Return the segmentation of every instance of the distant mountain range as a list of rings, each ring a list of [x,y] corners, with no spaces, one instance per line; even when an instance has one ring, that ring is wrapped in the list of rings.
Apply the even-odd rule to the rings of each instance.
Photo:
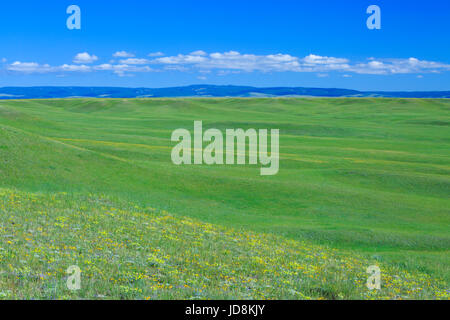
[[[0,88],[0,99],[34,99],[57,98],[134,98],[161,97],[296,97],[301,96],[324,97],[384,97],[407,98],[450,98],[450,91],[439,91],[421,92],[417,91],[405,92],[361,91],[332,88],[278,87],[261,88],[246,86],[227,86],[205,85],[190,85],[192,86],[161,88],[133,88],[111,87],[8,87]]]

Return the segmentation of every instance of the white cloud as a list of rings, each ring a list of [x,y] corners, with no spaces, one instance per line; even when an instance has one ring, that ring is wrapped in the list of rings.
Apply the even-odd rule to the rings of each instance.
[[[85,52],[83,53],[78,53],[75,57],[73,61],[73,62],[78,64],[89,63],[87,64],[92,63],[98,60],[98,57],[94,55],[90,55],[89,53]]]
[[[57,68],[58,69],[60,69],[56,71],[60,71],[77,72],[89,72],[92,70],[90,66],[82,65],[73,65],[63,64],[63,65]]]
[[[213,72],[218,75],[225,75],[233,73],[252,72],[309,72],[316,73],[318,77],[328,76],[332,72],[341,72],[343,77],[350,77],[354,74],[390,75],[395,74],[416,74],[437,73],[450,71],[450,65],[438,62],[421,60],[416,58],[398,59],[379,59],[372,57],[363,62],[358,61],[354,62],[342,57],[321,56],[312,54],[302,57],[298,57],[281,53],[264,55],[248,54],[242,54],[236,51],[218,52],[209,54],[203,51],[199,50],[188,54],[181,54],[170,56],[156,57],[152,59],[146,59],[131,57],[118,60],[112,60],[106,64],[92,65],[99,58],[86,52],[77,54],[74,60],[74,64],[64,64],[60,66],[52,66],[48,64],[41,64],[34,62],[23,62],[17,61],[11,64],[6,64],[6,70],[14,72],[28,73],[75,72],[93,72],[110,71],[121,76],[136,73],[169,71],[186,72],[198,72],[202,76]],[[121,55],[129,54],[121,50],[114,55]]]
[[[420,60],[414,57],[406,59],[379,59],[371,58],[370,62],[357,64],[351,68],[353,72],[363,74],[378,74],[382,75],[391,74],[403,74],[426,73],[437,73],[445,71],[450,71],[450,65],[442,63],[430,61]]]
[[[152,61],[153,63],[168,64],[193,64],[205,61],[208,59],[206,58],[201,56],[195,55],[186,55],[180,54],[176,56],[166,57],[159,58]]]
[[[168,71],[175,71],[184,72],[188,72],[191,70],[188,67],[180,65],[168,65],[164,66],[163,70]]]
[[[320,65],[339,64],[346,64],[349,62],[348,59],[331,57],[325,56],[320,56],[312,54],[309,55],[303,58],[303,60],[306,64],[315,65]]]
[[[151,62],[158,64],[192,66],[204,70],[218,69],[229,70],[236,70],[248,72],[256,71],[267,72],[282,72],[286,71],[297,72],[323,72],[337,70],[346,70],[350,68],[348,59],[313,55],[312,54],[303,58],[299,58],[288,54],[275,54],[265,55],[243,54],[236,51],[230,51],[222,53],[216,52],[208,55],[202,51],[197,51],[187,55],[182,54],[155,59]]]
[[[6,63],[7,61],[7,59],[6,58],[2,58],[1,61],[2,63]]]
[[[124,51],[118,51],[112,55],[114,56],[112,57],[121,58],[131,58],[135,57],[135,55],[131,53]]]
[[[25,73],[40,73],[63,72],[87,72],[91,71],[91,67],[84,65],[72,65],[64,64],[60,66],[51,66],[47,64],[41,64],[34,62],[23,62],[17,61],[7,66],[7,70],[16,72]]]
[[[149,57],[157,57],[164,56],[164,53],[160,52],[156,52],[148,54]]]
[[[203,70],[218,69],[228,69],[245,71],[249,72],[254,71],[261,71],[265,72],[274,71],[298,71],[299,66],[298,58],[288,55],[279,54],[273,55],[261,56],[250,54],[241,54],[235,50],[222,53],[213,53],[206,56],[197,52],[194,54],[183,55],[183,54],[155,59],[151,62],[156,64],[177,65],[190,65]]]
[[[301,64],[305,71],[334,71],[332,70],[339,71],[344,71],[350,68],[349,59],[324,56],[320,56],[311,54],[301,59]]]
[[[111,64],[100,64],[102,65],[95,66],[94,69],[96,70],[105,71],[109,71],[113,69],[113,65]]]
[[[148,64],[150,61],[146,59],[131,58],[127,58],[129,59],[120,60],[120,63],[123,64],[141,65]]]
[[[153,69],[147,66],[138,66],[123,64],[115,64],[117,65],[109,64],[103,64],[94,67],[94,70],[101,71],[111,71],[120,76],[124,76],[130,74],[128,73],[146,72],[150,72],[154,71]]]
[[[129,73],[150,72],[157,71],[147,66],[142,66],[123,64],[104,64],[93,66],[74,64],[64,64],[60,66],[51,66],[47,64],[41,64],[34,62],[23,62],[17,61],[9,65],[5,68],[9,71],[29,74],[34,73],[46,73],[83,72],[106,71],[111,71],[116,74],[121,75],[125,75]]]
[[[10,71],[25,73],[46,73],[51,72],[54,70],[53,69],[50,65],[46,64],[42,65],[38,63],[34,62],[23,62],[17,61],[7,66],[7,70]]]
[[[207,53],[201,50],[197,50],[199,51],[195,51],[191,53],[190,54],[190,55],[195,56],[206,56],[207,54]]]
[[[364,63],[352,63],[349,59],[336,57],[322,56],[311,54],[301,58],[282,53],[266,55],[242,54],[236,51],[230,51],[221,53],[217,52],[206,55],[201,51],[185,55],[181,54],[154,59],[150,63],[167,65],[171,65],[174,70],[176,66],[182,69],[195,69],[204,71],[218,69],[221,75],[225,74],[229,71],[254,72],[254,71],[267,72],[317,72],[323,74],[334,71],[339,72],[345,72],[348,78],[349,73],[368,74],[400,74],[419,73],[423,72],[428,73],[436,73],[450,70],[450,65],[437,62],[420,60],[416,58],[402,59],[378,59],[371,57]]]

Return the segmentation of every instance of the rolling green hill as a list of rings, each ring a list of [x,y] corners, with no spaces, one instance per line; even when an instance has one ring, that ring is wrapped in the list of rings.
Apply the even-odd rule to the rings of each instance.
[[[63,278],[64,261],[59,261],[56,252],[66,252],[63,246],[75,246],[90,260],[100,255],[104,264],[115,256],[135,256],[127,270],[153,278],[156,289],[148,293],[148,282],[120,281],[120,285],[108,287],[112,283],[106,277],[96,286],[100,271],[87,264],[93,284],[82,293],[86,298],[99,295],[117,298],[188,298],[192,297],[295,298],[445,297],[448,293],[450,257],[450,176],[450,101],[443,99],[382,99],[378,98],[296,99],[283,98],[261,99],[218,98],[214,99],[110,99],[20,100],[0,101],[0,188],[4,189],[0,225],[2,268],[25,272],[19,261],[30,261],[29,273],[48,269],[50,274],[33,284],[25,277],[15,280],[9,276],[0,279],[10,287],[7,293],[17,297],[64,297],[63,294],[52,295],[47,292],[48,281]],[[192,129],[194,120],[202,120],[204,128],[280,129],[280,172],[274,176],[259,176],[259,166],[174,166],[170,160],[172,131],[178,128]],[[123,232],[116,234],[114,222],[101,215],[116,205],[124,210],[125,216],[142,222],[140,233],[132,235],[134,246],[103,256],[85,244],[101,236],[120,244],[133,227],[127,219],[119,219],[118,228]],[[154,236],[146,239],[145,223],[151,226],[162,218],[153,212],[162,212],[181,225],[180,237],[184,242],[199,241],[198,256],[192,260],[175,252],[178,244],[158,241],[174,225],[158,223]],[[377,296],[365,288],[363,275],[367,266],[375,263],[382,265],[386,284],[397,275],[401,284],[392,284]],[[317,268],[317,282],[305,283],[305,275],[286,263],[303,263],[304,253],[300,247],[310,252],[325,252],[324,264],[317,260],[308,261],[312,269]],[[185,266],[194,261],[199,265],[214,264],[220,275],[204,272],[207,279],[194,283],[197,278]],[[61,218],[70,220],[83,230],[84,239],[65,236],[66,229],[55,228]],[[242,249],[224,234],[229,232],[238,238],[261,237],[262,247]],[[151,246],[171,257],[159,262],[145,274]],[[200,234],[214,228],[215,238],[194,239],[188,223],[202,225]],[[268,265],[266,274],[252,264],[252,257],[266,256]],[[49,261],[32,261],[32,251],[40,247]],[[337,254],[349,259],[350,271],[333,262]],[[239,287],[245,277],[255,279],[255,291]],[[223,293],[211,289],[224,283],[233,283]],[[172,277],[171,267],[184,266],[176,269],[186,282]],[[246,267],[240,267],[232,257],[224,258],[228,249]],[[119,276],[120,272],[105,267],[109,278]],[[271,246],[280,252],[280,258],[269,256]],[[349,283],[341,279],[349,277],[349,272],[359,281]],[[268,291],[261,286],[276,284],[276,289]],[[48,226],[45,236],[35,230]],[[283,272],[272,270],[276,265],[283,266]],[[24,282],[28,291],[16,290]],[[187,292],[180,289],[185,284],[193,290]],[[102,197],[108,198],[107,205],[101,206]],[[223,276],[238,275],[228,282]],[[48,220],[39,215],[47,209]],[[54,241],[55,248],[48,246],[47,239]],[[19,198],[18,203],[8,200],[11,196]],[[220,265],[229,270],[220,274]],[[75,217],[81,211],[87,218]],[[97,220],[92,230],[86,227]],[[5,241],[12,235],[18,239]],[[27,246],[27,238],[35,242]],[[78,260],[69,255],[71,263]],[[295,275],[296,282],[287,275]],[[54,196],[61,202],[53,203]]]

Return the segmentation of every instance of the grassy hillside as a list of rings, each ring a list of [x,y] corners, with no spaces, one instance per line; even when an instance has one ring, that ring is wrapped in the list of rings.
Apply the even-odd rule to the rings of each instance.
[[[85,196],[103,194],[116,203],[132,203],[141,208],[150,207],[170,212],[178,223],[185,221],[205,222],[243,236],[256,232],[258,237],[279,237],[269,245],[285,248],[306,243],[309,251],[328,245],[344,256],[354,256],[360,266],[375,261],[390,270],[400,270],[415,277],[429,277],[436,288],[448,288],[449,280],[450,217],[449,213],[450,169],[450,104],[450,100],[390,99],[278,99],[97,99],[0,101],[0,186],[25,198],[42,193],[44,208],[48,197],[63,192],[68,193],[67,214],[76,206],[83,206]],[[194,120],[203,120],[204,128],[280,128],[280,173],[275,176],[259,176],[259,166],[174,166],[170,159],[172,130],[179,128],[192,129]],[[299,293],[312,297],[365,297],[367,290],[336,286],[321,294],[317,292],[319,285],[314,284]],[[274,293],[265,292],[261,297],[295,297],[280,289]],[[5,202],[2,211],[18,218],[22,209],[15,210]],[[145,293],[152,297],[186,297],[180,293]],[[8,236],[6,215],[2,215],[0,234]],[[205,242],[210,251],[201,249],[207,259],[214,259],[213,249]],[[40,223],[35,208],[30,220],[43,226],[51,222]],[[102,208],[90,208],[89,216],[95,217]],[[410,289],[400,289],[403,296],[411,296]],[[246,269],[234,269],[243,276],[248,276]],[[267,276],[266,281],[278,281],[278,276]],[[21,245],[12,251],[17,258],[19,248],[27,248]],[[104,232],[112,232],[113,226],[107,225]],[[302,254],[297,250],[298,256],[288,258],[297,261]],[[260,297],[255,290],[248,297]],[[109,295],[120,297],[123,293],[116,292]],[[218,292],[205,291],[222,298]],[[38,294],[30,287],[29,295]],[[15,226],[10,232],[20,233]],[[91,236],[98,236],[93,229]],[[340,273],[332,271],[329,276]]]
[[[193,219],[176,217],[164,211],[160,212],[154,208],[114,202],[106,196],[83,195],[77,196],[60,193],[50,195],[27,193],[4,189],[0,191],[1,225],[0,232],[6,241],[0,253],[1,266],[4,272],[0,278],[0,286],[3,297],[18,299],[93,298],[124,299],[271,299],[408,298],[446,298],[445,284],[424,274],[413,274],[388,266],[380,265],[383,276],[383,289],[379,291],[368,291],[365,285],[367,278],[366,269],[373,261],[308,243],[283,239],[275,236],[243,232],[199,222]],[[66,268],[76,264],[82,271],[82,290],[75,292],[65,289]]]

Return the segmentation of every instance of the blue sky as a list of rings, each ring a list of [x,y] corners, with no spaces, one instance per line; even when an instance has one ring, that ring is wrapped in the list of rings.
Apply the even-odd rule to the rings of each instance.
[[[127,0],[93,1],[77,0],[33,1],[2,1],[0,12],[0,86],[80,85],[92,86],[162,87],[195,84],[231,84],[235,85],[333,87],[368,90],[450,90],[450,1],[442,0],[415,1],[347,0],[324,1],[278,0],[269,1],[239,0],[215,0],[157,1]],[[77,4],[81,10],[81,30],[69,30],[66,25],[68,5]],[[378,5],[381,10],[381,30],[369,30],[365,24],[369,15],[365,12],[369,5]]]

